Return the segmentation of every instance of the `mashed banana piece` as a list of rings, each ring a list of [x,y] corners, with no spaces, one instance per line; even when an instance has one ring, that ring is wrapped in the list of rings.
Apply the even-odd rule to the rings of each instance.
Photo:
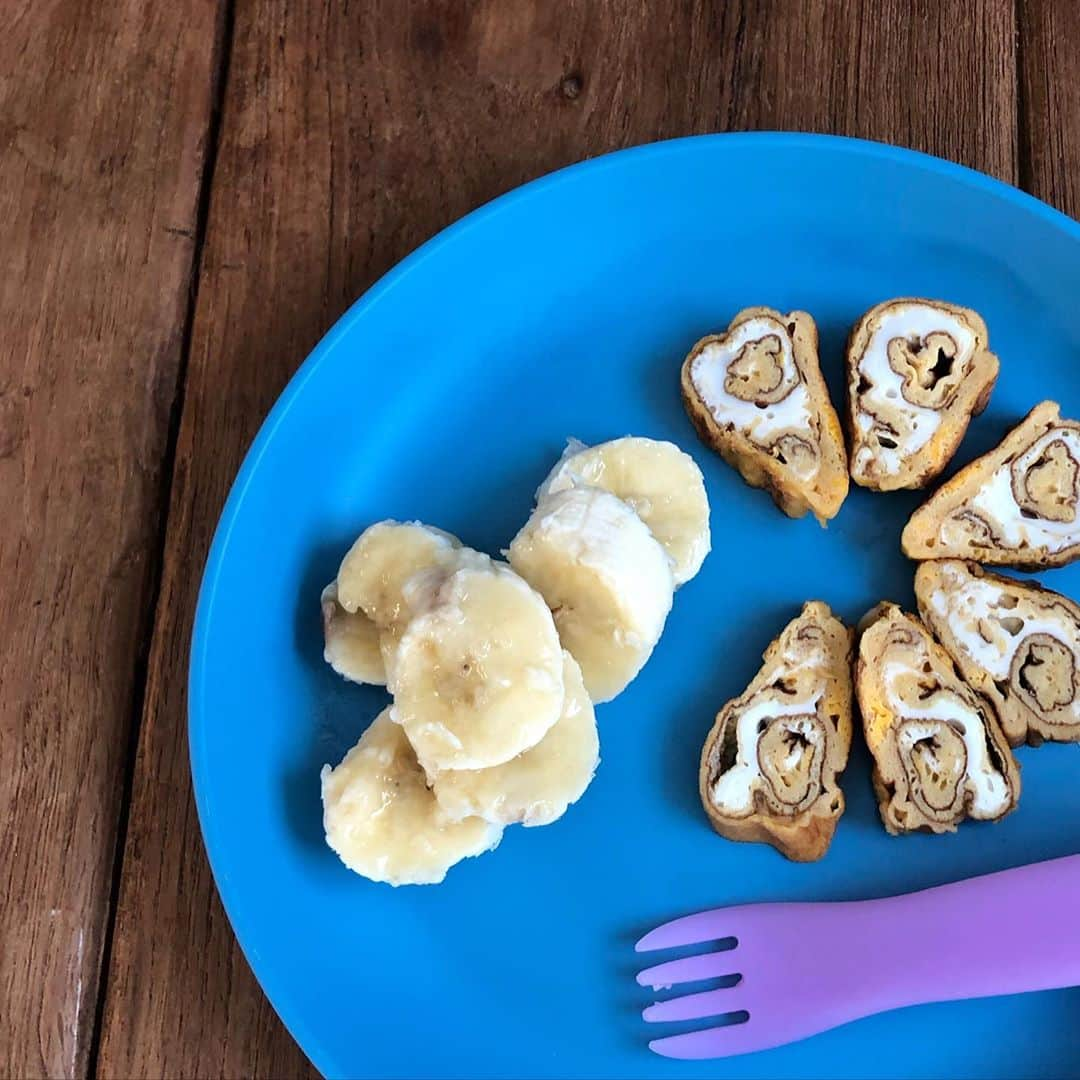
[[[562,644],[580,665],[588,693],[596,704],[613,699],[637,676],[660,639],[673,600],[674,586],[671,561],[662,545],[629,505],[606,490],[589,486],[574,486],[545,495],[507,550],[510,564],[542,595],[552,611]]]
[[[628,436],[591,446],[570,439],[565,451],[537,492],[537,503],[542,502],[550,495],[578,486],[598,487],[613,494],[630,506],[666,551],[672,562],[674,584],[676,589],[696,575],[711,547],[708,500],[701,471],[691,457],[672,443],[641,437]]]
[[[594,710],[584,686],[580,669],[570,653],[563,651],[565,694],[561,716],[537,745],[504,764],[477,770],[454,770],[438,773],[433,779],[433,790],[441,806],[454,820],[477,815],[497,825],[521,824],[528,826],[547,825],[558,819],[587,789],[599,762],[599,745]]]
[[[426,778],[402,729],[391,720],[388,708],[377,717],[337,767],[323,766],[321,777],[326,841],[349,869],[371,880],[395,885],[440,883],[451,865],[494,848],[501,838],[501,828],[476,817],[450,821],[428,788]]]
[[[562,651],[553,617],[542,597],[508,566],[486,560],[487,565],[471,565],[455,571],[439,585],[428,608],[409,621],[400,639],[387,684],[394,697],[391,715],[401,725],[429,777],[444,769],[477,769],[502,764],[537,744],[561,716],[565,694]]]
[[[324,660],[342,677],[353,682],[376,685],[385,685],[386,677],[378,626],[361,611],[348,612],[338,603],[337,580],[324,587],[321,597],[324,637]]]

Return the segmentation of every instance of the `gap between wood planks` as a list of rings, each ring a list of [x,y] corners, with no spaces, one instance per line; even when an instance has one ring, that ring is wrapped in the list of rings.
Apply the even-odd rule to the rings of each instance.
[[[188,303],[185,311],[174,396],[170,410],[165,450],[161,469],[157,539],[144,638],[140,645],[135,667],[131,721],[128,734],[125,770],[117,821],[109,898],[100,963],[95,1011],[87,1067],[87,1077],[97,1076],[119,895],[123,872],[136,760],[146,693],[149,652],[158,620],[164,552],[170,512],[178,432],[183,411],[193,326],[197,305],[210,202],[220,140],[223,108],[233,44],[236,0],[223,0],[213,46],[211,108],[207,130],[207,143],[199,190],[193,251],[188,280]]]
[[[1029,103],[1024,73],[1025,51],[1024,22],[1027,16],[1028,0],[1014,0],[1014,21],[1016,37],[1014,69],[1016,114],[1015,144],[1016,150],[1016,174],[1014,181],[1023,191],[1032,192],[1033,172],[1031,158],[1029,118],[1027,114]]]

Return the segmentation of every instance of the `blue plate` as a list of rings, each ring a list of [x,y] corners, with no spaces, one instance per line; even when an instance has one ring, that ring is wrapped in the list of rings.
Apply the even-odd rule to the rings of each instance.
[[[1019,810],[998,826],[966,824],[956,836],[889,838],[877,821],[865,750],[856,749],[843,782],[849,805],[829,854],[818,865],[792,865],[767,846],[731,844],[712,833],[697,800],[698,751],[716,710],[756,672],[761,651],[806,598],[822,598],[852,622],[883,596],[912,604],[912,568],[898,549],[900,528],[919,496],[854,491],[829,529],[786,518],[697,440],[679,402],[679,366],[690,344],[749,304],[809,309],[820,325],[822,366],[839,398],[844,333],[863,310],[885,297],[918,293],[971,305],[985,316],[1002,373],[987,412],[973,423],[955,464],[988,450],[1036,401],[1053,396],[1068,416],[1080,416],[1080,226],[1018,191],[959,167],[909,152],[837,138],[763,134],[693,138],[625,151],[559,172],[494,202],[427,243],[351,308],[305,363],[267,419],[238,477],[216,533],[198,606],[190,679],[190,744],[199,815],[218,886],[245,955],[290,1031],[324,1074],[355,1077],[803,1077],[1080,1076],[1080,990],[909,1009],[859,1022],[799,1044],[729,1061],[684,1064],[651,1056],[639,1011],[651,998],[634,983],[634,939],[656,923],[698,908],[757,900],[871,898],[1080,850],[1080,749],[1072,745],[1020,750],[1025,789]],[[644,672],[619,699],[598,709],[603,762],[588,795],[552,828],[507,830],[498,852],[456,866],[441,887],[391,889],[349,874],[322,841],[318,768],[341,757],[387,700],[381,691],[344,684],[322,663],[318,596],[355,534],[378,518],[424,519],[491,553],[504,547],[530,511],[532,493],[570,434],[592,442],[627,433],[676,441],[703,467],[713,510],[713,551],[699,576],[679,592],[662,641]],[[1053,587],[1080,598],[1080,565],[1042,575]],[[934,949],[934,927],[910,927],[912,949]],[[1019,912],[1001,934],[1023,934],[1040,912]]]

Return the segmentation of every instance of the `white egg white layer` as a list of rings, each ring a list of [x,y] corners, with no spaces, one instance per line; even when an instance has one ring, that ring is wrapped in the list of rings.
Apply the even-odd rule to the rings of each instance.
[[[916,741],[933,736],[936,725],[952,722],[953,728],[963,739],[967,756],[967,783],[974,795],[970,811],[972,817],[992,818],[1002,813],[1009,803],[1010,791],[1005,779],[992,765],[989,759],[982,717],[957,695],[946,689],[939,690],[924,702],[913,704],[902,697],[896,689],[897,682],[912,671],[908,664],[894,661],[884,664],[882,679],[890,711],[904,720],[925,721],[923,725],[907,723],[902,730],[901,750],[910,753]]]
[[[1080,463],[1080,432],[1072,428],[1049,430],[1012,462],[1000,465],[971,500],[971,508],[991,521],[1000,544],[1009,548],[1031,547],[1056,552],[1080,542],[1080,520],[1061,521],[1024,517],[1016,500],[1012,484],[1013,475],[1023,476],[1042,454],[1051,442],[1063,441],[1074,459]],[[948,540],[947,521],[943,526],[942,538]]]
[[[735,764],[721,775],[713,785],[710,793],[712,802],[722,812],[733,815],[744,814],[751,810],[753,792],[761,773],[757,750],[759,737],[757,729],[758,723],[764,719],[785,723],[784,717],[794,718],[786,722],[790,728],[815,747],[821,736],[818,726],[808,721],[805,717],[814,715],[821,693],[813,697],[795,701],[764,698],[751,704],[739,717],[737,723],[737,750]],[[799,750],[793,749],[789,760],[783,764],[786,769],[794,768],[798,763]]]
[[[767,445],[773,437],[786,431],[809,432],[811,419],[809,391],[795,364],[791,338],[784,323],[770,316],[757,316],[742,323],[722,341],[708,344],[691,363],[690,378],[704,402],[718,423],[732,423],[743,433],[762,445]],[[727,392],[724,385],[730,365],[747,344],[769,337],[776,336],[781,344],[782,385],[792,385],[790,393],[780,401],[761,408],[753,402],[743,400]]]
[[[955,316],[935,306],[923,304],[906,304],[889,309],[880,319],[857,365],[857,372],[870,382],[870,388],[859,395],[855,423],[859,436],[864,439],[876,425],[875,414],[887,416],[899,429],[893,437],[898,445],[894,448],[864,445],[857,449],[853,461],[855,470],[862,471],[875,461],[878,472],[895,476],[910,457],[926,445],[940,426],[940,413],[935,409],[910,403],[902,396],[903,378],[890,366],[887,350],[889,342],[896,338],[924,338],[935,332],[945,332],[956,342],[958,350],[953,362],[959,369],[969,365],[975,351],[976,339],[969,327]]]

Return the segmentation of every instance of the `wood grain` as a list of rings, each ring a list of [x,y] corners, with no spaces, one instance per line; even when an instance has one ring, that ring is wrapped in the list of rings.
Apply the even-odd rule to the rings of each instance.
[[[200,179],[210,108],[217,21],[216,2],[76,4],[45,0],[4,0],[0,13],[0,370],[0,802],[0,1076],[80,1076],[88,1068],[131,724],[137,708],[165,506],[162,474],[187,312]]]
[[[1014,0],[878,2],[628,4],[618,0],[342,4],[239,2],[177,453],[161,592],[152,642],[98,1071],[105,1077],[302,1076],[310,1068],[268,1008],[241,958],[214,893],[190,798],[185,739],[185,669],[198,577],[216,518],[245,447],[285,381],[346,304],[418,243],[477,204],[521,182],[565,163],[633,143],[694,132],[751,127],[778,127],[845,132],[915,145],[1012,179],[1016,174]]]
[[[1074,217],[1080,217],[1080,10],[1074,0],[1021,0],[1020,11],[1022,23],[1020,78],[1022,183],[1027,190]]]

